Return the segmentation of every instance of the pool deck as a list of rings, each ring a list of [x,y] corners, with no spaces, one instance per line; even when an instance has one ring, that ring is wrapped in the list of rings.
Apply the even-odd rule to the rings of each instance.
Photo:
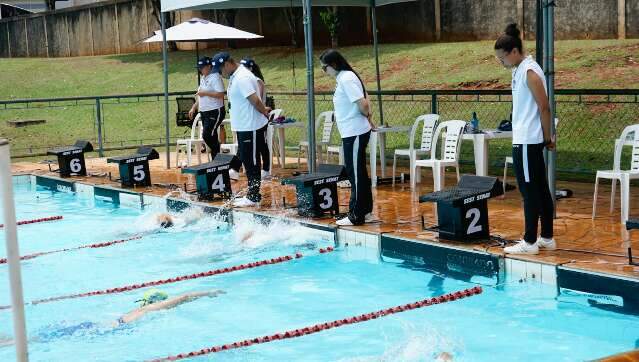
[[[516,260],[563,267],[639,281],[639,266],[628,265],[627,251],[628,243],[623,241],[627,232],[621,223],[618,197],[614,212],[609,213],[610,185],[602,185],[598,201],[598,216],[591,220],[593,184],[558,182],[558,188],[570,188],[574,193],[571,198],[559,200],[557,204],[557,218],[555,222],[555,237],[559,249],[554,251],[541,251],[539,255],[521,256],[505,256],[497,242],[466,243],[440,240],[436,233],[422,230],[421,219],[423,214],[427,223],[434,223],[433,204],[419,204],[418,196],[432,191],[432,177],[426,171],[422,177],[422,182],[412,193],[409,184],[381,185],[373,189],[374,199],[374,215],[378,221],[366,225],[340,228],[347,230],[407,239],[414,241],[483,252],[505,258],[506,262]],[[291,205],[295,205],[295,186],[280,186],[280,178],[289,177],[295,169],[274,166],[274,179],[262,183],[263,200],[259,208],[247,208],[242,210],[306,221],[336,229],[334,218],[307,219],[299,217]],[[521,238],[523,229],[523,212],[519,190],[514,190],[501,197],[488,200],[490,235],[497,235],[505,239],[516,240]],[[165,170],[165,162],[163,158],[150,162],[153,184],[174,184],[182,187],[186,182],[190,189],[194,189],[194,178],[190,175],[182,175],[179,169]],[[13,174],[59,175],[50,172],[46,164],[27,162],[12,163]],[[106,164],[106,158],[87,158],[87,168],[90,174],[111,173],[114,179],[118,177],[117,164]],[[89,184],[120,187],[120,183],[103,176],[70,177],[69,179]],[[135,191],[164,197],[170,190],[162,186],[135,188]],[[349,189],[339,189],[340,209],[345,212],[348,204]],[[246,178],[242,178],[232,184],[233,192],[246,187]],[[454,172],[448,172],[446,185],[455,185]],[[630,215],[639,215],[639,208],[635,207],[630,209]],[[296,159],[288,158],[288,167],[296,166]],[[209,202],[213,206],[221,206],[223,201]],[[631,233],[630,240],[638,239],[639,235]],[[629,195],[637,195],[637,189],[633,187]],[[634,242],[635,246],[639,257],[639,242]]]

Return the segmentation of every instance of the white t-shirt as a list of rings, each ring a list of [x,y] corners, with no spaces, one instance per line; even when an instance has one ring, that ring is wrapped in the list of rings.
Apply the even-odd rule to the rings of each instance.
[[[231,126],[233,131],[253,131],[264,127],[268,122],[267,118],[262,114],[249,102],[248,97],[253,94],[260,96],[258,82],[257,78],[244,66],[240,65],[230,77],[228,89],[228,97],[231,104],[230,114],[231,118]]]
[[[538,144],[543,143],[543,131],[541,121],[540,111],[532,93],[528,86],[527,79],[528,70],[534,71],[542,80],[544,87],[547,93],[546,80],[542,68],[528,55],[512,72],[512,88],[513,110],[512,118],[513,144]]]
[[[200,85],[197,91],[216,92],[224,93],[224,85],[220,74],[213,72],[204,77],[201,77],[200,81]],[[205,96],[199,96],[199,111],[209,111],[213,110],[218,109],[224,106],[224,102],[222,99],[213,97]]]
[[[353,71],[340,71],[336,78],[337,83],[333,98],[335,117],[338,129],[342,138],[344,138],[361,135],[371,130],[367,117],[360,113],[357,101],[364,98],[364,92],[362,84]]]

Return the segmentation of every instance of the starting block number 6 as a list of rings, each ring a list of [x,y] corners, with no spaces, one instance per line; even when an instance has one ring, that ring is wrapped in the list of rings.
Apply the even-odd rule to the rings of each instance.
[[[82,166],[79,158],[75,158],[70,160],[69,165],[71,172],[76,173],[80,172],[82,168]]]

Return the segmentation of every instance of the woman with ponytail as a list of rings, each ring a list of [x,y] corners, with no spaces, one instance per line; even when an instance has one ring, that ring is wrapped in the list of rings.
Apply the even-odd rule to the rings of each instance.
[[[548,250],[556,250],[556,244],[553,238],[553,203],[550,193],[543,153],[545,147],[550,150],[555,149],[555,139],[551,135],[551,116],[544,72],[532,57],[525,54],[519,30],[516,24],[509,24],[494,46],[495,54],[502,65],[512,70],[512,98],[513,166],[520,191],[523,198],[525,222],[524,238],[515,245],[503,249],[508,254],[538,254],[540,248]],[[539,239],[537,234],[539,221],[541,221],[541,231]]]
[[[349,205],[349,211],[347,216],[337,221],[337,225],[343,226],[350,225],[361,225],[372,218],[373,203],[371,185],[366,166],[366,150],[373,127],[371,120],[371,112],[370,105],[364,84],[359,76],[341,54],[337,50],[329,49],[320,56],[322,70],[328,75],[336,79],[336,87],[333,98],[335,117],[338,129],[342,138],[344,154],[344,160],[351,187],[351,195]]]

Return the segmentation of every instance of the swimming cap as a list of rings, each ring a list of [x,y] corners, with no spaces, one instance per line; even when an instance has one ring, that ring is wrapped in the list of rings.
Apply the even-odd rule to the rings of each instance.
[[[142,307],[148,305],[161,301],[165,300],[168,298],[168,294],[160,290],[156,289],[152,289],[144,293],[142,299],[135,301],[138,302],[142,302]]]

